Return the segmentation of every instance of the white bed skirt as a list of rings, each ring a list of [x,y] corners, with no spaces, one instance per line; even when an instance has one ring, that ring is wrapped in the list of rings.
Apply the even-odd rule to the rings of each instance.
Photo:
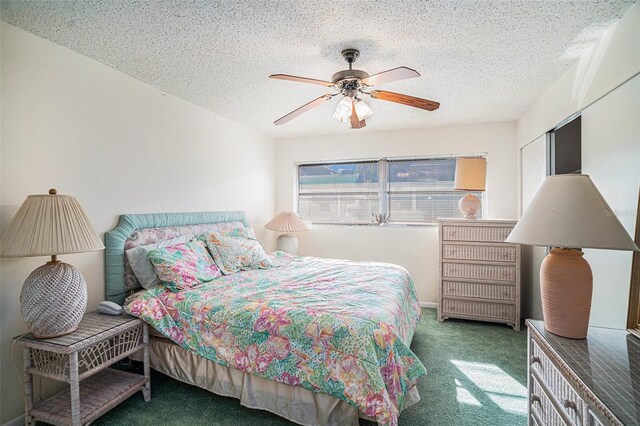
[[[151,367],[177,380],[200,387],[216,394],[239,399],[241,404],[249,408],[269,411],[298,424],[327,426],[334,425],[350,425],[357,426],[359,417],[369,419],[356,408],[339,399],[327,394],[313,392],[298,386],[292,386],[242,372],[234,368],[221,365],[186,350],[167,339],[150,336],[150,361]],[[410,407],[421,399],[415,385],[408,393],[405,399],[404,409]],[[131,358],[141,361],[141,351]]]

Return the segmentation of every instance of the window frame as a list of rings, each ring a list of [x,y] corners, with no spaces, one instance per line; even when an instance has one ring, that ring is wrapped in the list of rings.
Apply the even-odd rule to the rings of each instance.
[[[333,160],[313,161],[295,162],[293,169],[294,183],[293,187],[294,205],[294,211],[299,214],[300,200],[300,166],[305,166],[343,164],[349,164],[365,162],[376,162],[378,165],[378,198],[379,212],[388,216],[390,209],[390,185],[388,173],[389,169],[389,163],[399,161],[417,161],[450,158],[484,158],[488,161],[488,152],[472,152],[474,153],[454,154],[443,154],[423,156],[409,156],[365,158]],[[381,226],[376,221],[365,222],[321,221],[308,220],[311,224],[318,225],[363,226]],[[431,222],[399,222],[389,221],[381,225],[395,227],[414,226],[437,226],[437,221]],[[487,190],[483,192],[482,203],[482,215],[481,219],[485,218],[488,210],[488,197],[483,195],[489,193]],[[459,191],[462,195],[467,191]]]

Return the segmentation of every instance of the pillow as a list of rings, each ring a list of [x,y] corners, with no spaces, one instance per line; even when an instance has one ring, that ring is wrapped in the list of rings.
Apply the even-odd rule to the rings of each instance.
[[[221,230],[219,231],[212,231],[208,234],[202,234],[195,237],[194,236],[194,240],[203,242],[206,246],[208,237],[211,234],[213,234],[225,237],[238,237],[250,239],[255,239],[252,228],[245,228],[240,221],[240,226]]]
[[[188,242],[194,238],[193,235],[185,235],[170,239],[159,241],[155,243],[136,247],[126,250],[126,254],[129,264],[140,284],[143,288],[148,289],[161,284],[161,282],[157,275],[153,265],[149,262],[149,254],[152,250],[160,248],[167,247]]]
[[[153,265],[158,276],[165,286],[173,291],[191,288],[203,282],[210,281],[221,275],[220,271],[214,262],[204,244],[200,240],[167,247],[153,250],[149,253],[149,260]]]
[[[238,228],[234,235],[227,233],[224,235],[216,233],[211,233],[205,237],[207,247],[208,247],[215,262],[218,266],[223,274],[227,275],[241,271],[260,269],[268,269],[275,266],[264,250],[260,243],[255,239],[249,238],[244,228]]]

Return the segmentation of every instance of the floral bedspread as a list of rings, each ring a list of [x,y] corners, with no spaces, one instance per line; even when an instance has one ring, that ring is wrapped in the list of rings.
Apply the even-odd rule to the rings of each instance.
[[[124,307],[127,312],[141,318],[181,346],[217,363],[280,382],[331,395],[347,402],[382,424],[395,425],[406,394],[426,372],[422,363],[408,347],[420,315],[420,308],[411,277],[405,269],[395,265],[370,262],[356,262],[306,257],[293,257],[277,251],[275,258],[282,266],[272,269],[247,271],[221,277],[190,289],[174,292],[159,286],[132,296]]]

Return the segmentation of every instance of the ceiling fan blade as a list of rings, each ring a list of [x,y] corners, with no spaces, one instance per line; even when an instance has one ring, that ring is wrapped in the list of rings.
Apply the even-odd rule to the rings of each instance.
[[[352,97],[352,113],[350,117],[350,127],[353,129],[357,129],[362,128],[366,126],[365,120],[360,120],[357,115],[356,110],[355,101]]]
[[[269,76],[269,78],[284,80],[306,83],[321,85],[328,87],[334,86],[334,83],[332,82],[316,79],[315,79],[283,74],[274,74]]]
[[[362,80],[362,83],[368,86],[374,86],[382,84],[409,78],[419,77],[421,75],[416,71],[406,67],[399,67],[392,69],[375,74],[368,77]]]
[[[429,100],[406,95],[387,91],[375,90],[369,93],[372,98],[393,102],[430,111],[433,111],[439,108],[440,104],[441,103]]]
[[[305,112],[331,99],[332,95],[328,94],[321,96],[302,106],[280,118],[273,123],[276,125],[281,125],[286,123],[290,121]]]

